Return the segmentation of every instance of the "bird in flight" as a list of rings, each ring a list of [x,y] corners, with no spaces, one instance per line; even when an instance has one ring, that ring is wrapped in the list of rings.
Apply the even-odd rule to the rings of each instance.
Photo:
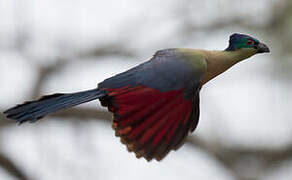
[[[199,93],[202,86],[210,80],[222,73],[235,64],[256,54],[270,52],[269,48],[258,40],[248,35],[235,33],[230,36],[229,45],[225,50],[210,50],[178,48],[158,50],[150,60],[126,71],[109,78],[99,83],[97,88],[80,92],[72,93],[59,93],[42,97],[38,100],[26,102],[9,109],[4,112],[8,118],[14,119],[19,123],[30,122],[34,122],[48,114],[62,109],[74,106],[97,99],[113,113],[113,119],[112,126],[116,134],[127,147],[129,151],[133,151],[138,158],[143,157],[149,161],[153,159],[160,160],[164,158],[170,151],[178,149],[183,143],[188,134],[194,131],[197,126],[199,119]]]

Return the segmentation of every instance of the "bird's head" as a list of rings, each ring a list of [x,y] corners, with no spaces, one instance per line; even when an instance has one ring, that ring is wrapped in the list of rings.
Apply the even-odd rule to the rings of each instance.
[[[261,53],[269,53],[270,51],[268,47],[263,43],[262,43],[258,40],[248,35],[235,33],[231,35],[229,41],[229,45],[227,49],[224,50],[227,51],[232,51],[243,50],[251,52],[254,54]]]

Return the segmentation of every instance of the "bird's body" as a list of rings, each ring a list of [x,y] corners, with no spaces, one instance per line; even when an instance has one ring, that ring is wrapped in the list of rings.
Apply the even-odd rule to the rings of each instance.
[[[98,84],[98,88],[96,89],[70,94],[57,94],[44,97],[36,101],[28,102],[10,109],[5,112],[8,118],[16,119],[20,123],[28,121],[33,122],[49,113],[96,99],[100,100],[102,105],[108,107],[109,111],[114,113],[113,127],[116,131],[116,135],[121,137],[121,141],[126,144],[129,150],[135,152],[138,158],[142,156],[148,160],[155,159],[160,160],[172,149],[177,149],[183,142],[188,133],[194,131],[198,123],[199,115],[199,93],[202,85],[228,69],[238,62],[260,52],[269,52],[268,48],[257,40],[249,36],[238,34],[233,34],[230,39],[230,45],[226,50],[220,51],[211,51],[196,49],[167,49],[156,52],[152,59],[129,70],[107,79]]]

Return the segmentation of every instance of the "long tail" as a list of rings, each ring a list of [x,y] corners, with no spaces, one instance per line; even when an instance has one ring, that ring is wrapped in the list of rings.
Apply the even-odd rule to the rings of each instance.
[[[62,109],[78,105],[87,102],[106,96],[106,92],[96,89],[91,89],[93,90],[89,90],[75,93],[65,94],[59,94],[61,93],[45,96],[44,96],[38,100],[26,102],[23,104],[18,105],[5,111],[4,114],[6,114],[7,118],[15,119],[20,124],[27,121],[32,122],[34,122],[48,114],[59,110]]]

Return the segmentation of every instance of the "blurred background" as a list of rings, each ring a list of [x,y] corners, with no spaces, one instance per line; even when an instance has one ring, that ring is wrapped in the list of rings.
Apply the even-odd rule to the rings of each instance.
[[[178,179],[255,180],[290,180],[292,176],[292,123],[291,118],[292,96],[292,35],[292,0],[211,0],[207,1],[197,0],[164,1],[148,0],[51,0],[0,0],[0,111],[27,100],[35,99],[44,94],[59,92],[71,92],[93,88],[102,80],[147,60],[159,49],[178,47],[212,49],[226,49],[230,35],[235,32],[250,34],[268,45],[272,53],[258,55],[238,64],[203,87],[201,93],[201,115],[198,128],[187,140],[184,146],[177,151],[173,151],[161,162],[136,159],[133,153],[128,153],[125,146],[121,144],[111,128],[111,114],[101,107],[97,101],[53,114],[34,124],[25,124],[18,126],[0,114],[0,180],[53,180],[140,179],[161,179],[174,180]]]

